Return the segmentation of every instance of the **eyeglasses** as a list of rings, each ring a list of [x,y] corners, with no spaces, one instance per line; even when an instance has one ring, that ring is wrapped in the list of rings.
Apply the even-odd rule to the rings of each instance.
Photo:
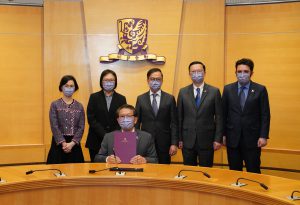
[[[133,115],[122,115],[118,117],[120,120],[123,120],[127,118],[133,118],[135,116]]]
[[[158,82],[162,81],[162,78],[156,78],[150,77],[149,80],[152,81],[160,81]]]

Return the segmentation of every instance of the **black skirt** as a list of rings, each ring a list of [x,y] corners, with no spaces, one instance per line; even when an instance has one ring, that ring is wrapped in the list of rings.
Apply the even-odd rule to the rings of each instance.
[[[83,163],[84,161],[84,159],[82,149],[80,145],[76,144],[73,147],[70,153],[65,153],[62,148],[62,145],[57,145],[53,136],[52,139],[51,147],[48,154],[47,161],[46,163],[48,164],[52,164],[71,163]],[[67,143],[72,141],[73,136],[64,136],[65,139]]]

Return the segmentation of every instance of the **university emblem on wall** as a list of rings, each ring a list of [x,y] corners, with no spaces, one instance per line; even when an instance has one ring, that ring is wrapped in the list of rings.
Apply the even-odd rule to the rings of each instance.
[[[111,63],[119,60],[130,61],[142,61],[146,60],[156,64],[164,64],[166,60],[164,56],[157,56],[154,54],[147,54],[146,50],[148,47],[147,43],[148,25],[148,20],[144,19],[136,18],[126,18],[117,20],[119,46],[118,44],[119,52],[117,53],[110,54],[107,56],[100,56],[100,63]]]

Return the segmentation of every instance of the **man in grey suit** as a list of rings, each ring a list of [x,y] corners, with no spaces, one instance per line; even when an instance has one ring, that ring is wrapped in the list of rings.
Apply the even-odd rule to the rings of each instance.
[[[136,112],[135,108],[130,105],[126,104],[118,108],[117,113],[118,118],[117,119],[123,133],[124,132],[136,132],[137,138],[137,155],[130,159],[130,163],[135,164],[153,163],[157,163],[157,157],[153,138],[149,133],[135,129],[134,125],[137,121]],[[114,155],[114,131],[109,133],[105,134],[104,138],[101,144],[100,152],[95,156],[95,162],[119,163],[122,163],[119,157]]]
[[[160,164],[170,164],[171,160],[171,156],[176,154],[177,150],[178,141],[177,124],[177,111],[176,104],[174,96],[167,93],[161,90],[161,86],[163,82],[163,76],[162,71],[158,68],[151,68],[147,73],[147,81],[150,89],[151,90],[137,97],[136,108],[138,117],[138,121],[136,125],[137,128],[141,128],[141,130],[148,132],[154,137],[156,150],[158,156],[158,160]]]
[[[205,65],[201,62],[195,61],[189,64],[189,71],[190,77],[193,83],[181,89],[178,96],[178,110],[179,142],[179,148],[182,148],[183,159],[185,165],[191,165],[195,166],[198,164],[197,157],[199,160],[199,166],[213,167],[214,150],[221,148],[222,132],[222,125],[223,121],[222,116],[222,112],[221,95],[219,89],[203,82],[206,72]]]

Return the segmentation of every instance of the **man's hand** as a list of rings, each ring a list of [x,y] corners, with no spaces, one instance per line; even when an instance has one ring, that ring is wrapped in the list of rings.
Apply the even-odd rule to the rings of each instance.
[[[111,155],[107,157],[106,162],[110,164],[116,164],[121,163],[121,162],[120,158],[114,155]]]
[[[222,143],[225,147],[226,145],[226,136],[223,136],[223,143]]]
[[[143,164],[147,163],[146,159],[143,157],[139,155],[137,155],[133,157],[130,161],[130,163],[135,164]]]
[[[179,143],[178,148],[181,149],[183,148],[183,141],[179,141]]]
[[[222,145],[220,145],[222,144],[216,141],[214,141],[213,144],[214,151],[215,151],[221,148]]]
[[[175,145],[171,145],[169,151],[169,155],[172,156],[176,154],[177,152],[177,146]]]
[[[267,139],[265,138],[260,137],[258,140],[257,145],[259,147],[263,147],[267,145]]]

